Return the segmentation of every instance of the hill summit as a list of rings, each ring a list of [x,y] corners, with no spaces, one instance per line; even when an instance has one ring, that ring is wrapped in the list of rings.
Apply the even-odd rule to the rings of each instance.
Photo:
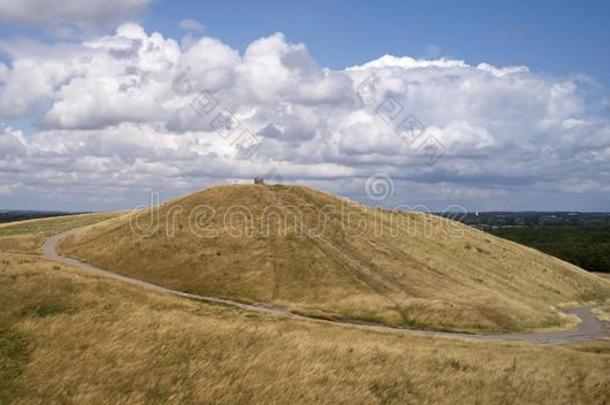
[[[437,329],[481,331],[516,330],[561,326],[567,321],[555,308],[560,305],[581,303],[610,298],[610,289],[603,281],[579,268],[537,251],[496,237],[453,221],[424,213],[380,210],[302,186],[229,185],[213,187],[159,206],[135,212],[89,227],[65,240],[60,248],[63,253],[106,269],[188,292],[282,307],[292,311],[327,318],[364,320],[393,325]]]

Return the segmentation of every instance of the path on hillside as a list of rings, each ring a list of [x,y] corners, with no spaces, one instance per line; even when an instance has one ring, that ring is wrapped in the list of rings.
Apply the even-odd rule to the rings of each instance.
[[[45,258],[78,268],[93,274],[118,280],[139,287],[158,292],[193,300],[236,307],[244,310],[286,317],[291,319],[333,325],[356,327],[370,330],[392,332],[402,332],[422,336],[445,337],[455,337],[478,340],[517,341],[558,345],[577,342],[597,340],[610,337],[610,322],[598,320],[591,312],[589,306],[582,306],[561,310],[567,314],[573,314],[581,318],[581,323],[573,329],[564,331],[533,333],[478,335],[464,333],[442,332],[430,331],[395,327],[352,320],[332,320],[296,314],[287,310],[264,304],[247,304],[236,301],[187,293],[175,290],[142,280],[118,274],[69,257],[58,254],[57,245],[66,237],[79,231],[78,228],[53,236],[46,241],[42,249]]]

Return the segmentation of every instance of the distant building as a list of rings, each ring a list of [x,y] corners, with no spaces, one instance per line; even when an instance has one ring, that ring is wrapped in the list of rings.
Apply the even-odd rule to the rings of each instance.
[[[261,177],[255,177],[254,180],[254,184],[258,184],[263,185],[264,183],[264,179]]]

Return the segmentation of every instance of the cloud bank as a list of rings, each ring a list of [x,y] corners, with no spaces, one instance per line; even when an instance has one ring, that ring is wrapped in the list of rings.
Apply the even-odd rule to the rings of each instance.
[[[136,23],[126,23],[113,33],[80,43],[42,43],[24,39],[0,42],[0,48],[11,62],[0,65],[0,187],[0,200],[15,207],[38,198],[36,205],[90,209],[127,207],[140,202],[147,192],[171,190],[180,193],[221,182],[243,181],[269,173],[279,173],[286,182],[304,183],[365,200],[364,183],[374,173],[383,173],[395,181],[395,196],[384,205],[427,203],[434,210],[455,203],[473,210],[489,209],[564,208],[577,204],[582,210],[608,205],[610,185],[610,124],[606,118],[590,116],[582,81],[534,73],[524,66],[473,65],[454,59],[424,59],[387,55],[361,65],[335,71],[318,65],[304,44],[292,43],[279,33],[253,41],[242,54],[215,38],[205,36],[179,41],[144,29]],[[28,1],[20,9],[10,10],[0,4],[2,18],[25,18]],[[57,18],[80,11],[68,1],[63,10],[56,10]],[[439,155],[433,159],[423,140],[433,140]],[[146,2],[134,0],[122,5],[137,7]],[[30,122],[24,129],[10,123]],[[403,121],[401,117],[412,117],[417,121]]]
[[[152,0],[39,0],[0,0],[0,22],[16,25],[25,25],[41,27],[54,37],[69,37],[82,30],[90,31],[95,29],[112,27],[128,18],[135,16],[149,6]]]

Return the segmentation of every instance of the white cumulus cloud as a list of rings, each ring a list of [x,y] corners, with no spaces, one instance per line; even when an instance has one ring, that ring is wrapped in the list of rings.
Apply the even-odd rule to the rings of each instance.
[[[388,55],[347,69],[330,69],[318,64],[303,43],[292,43],[280,33],[255,40],[241,53],[216,38],[204,37],[181,41],[146,31],[135,22],[120,25],[115,32],[77,44],[57,42],[48,44],[23,39],[0,42],[10,62],[0,65],[0,122],[30,121],[29,129],[0,128],[0,184],[11,184],[12,202],[35,195],[66,205],[93,200],[87,208],[99,208],[104,201],[123,206],[153,189],[170,189],[184,192],[222,181],[244,180],[276,170],[289,182],[302,182],[361,198],[366,177],[383,171],[396,181],[396,199],[410,199],[404,202],[462,203],[473,208],[507,208],[508,195],[525,195],[535,202],[541,192],[564,197],[565,202],[580,198],[606,198],[604,188],[594,185],[610,183],[610,124],[606,117],[589,117],[578,79],[537,74],[524,66],[471,65],[463,61],[445,58],[427,59]],[[218,119],[226,113],[233,119],[231,131],[220,131]],[[254,154],[245,146],[247,141],[255,143]],[[561,204],[559,196],[551,204]]]

